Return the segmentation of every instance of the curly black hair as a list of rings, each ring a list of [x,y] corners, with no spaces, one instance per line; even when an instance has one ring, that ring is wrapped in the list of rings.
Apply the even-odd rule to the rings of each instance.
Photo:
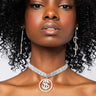
[[[27,36],[25,31],[25,34],[24,32],[23,49],[23,54],[20,54],[20,43],[22,31],[21,27],[24,22],[24,16],[26,8],[26,6],[29,0],[1,0],[0,3],[0,50],[1,52],[5,51],[8,56],[9,60],[10,58],[9,65],[13,66],[12,67],[11,70],[18,68],[20,68],[21,65],[24,68],[21,70],[25,69],[25,65],[27,64],[27,60],[30,56],[31,49],[31,45],[30,41]],[[67,45],[66,52],[66,59],[68,62],[70,68],[76,70],[76,72],[80,72],[79,73],[83,71],[85,67],[84,68],[84,64],[88,65],[88,67],[92,66],[92,60],[94,60],[96,55],[96,51],[95,53],[96,47],[96,26],[95,28],[96,22],[96,14],[95,5],[96,1],[94,0],[93,1],[87,0],[75,0],[76,6],[77,21],[79,26],[78,35],[78,44],[79,48],[77,56],[74,56],[74,49],[73,51],[74,44],[72,39]]]

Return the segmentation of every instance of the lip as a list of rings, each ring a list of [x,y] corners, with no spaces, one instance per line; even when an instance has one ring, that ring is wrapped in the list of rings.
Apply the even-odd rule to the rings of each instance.
[[[59,27],[60,26],[55,23],[45,23],[41,29],[42,30],[46,28],[54,28],[58,30],[62,29]]]
[[[45,23],[41,29],[41,32],[45,33],[47,35],[55,35],[62,29],[55,23]],[[46,28],[54,28],[56,30],[49,30]]]

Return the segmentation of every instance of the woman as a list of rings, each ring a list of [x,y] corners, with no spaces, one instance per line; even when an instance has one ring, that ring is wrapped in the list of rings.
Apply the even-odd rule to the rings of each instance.
[[[78,75],[70,69],[73,69],[77,71],[75,72],[82,72],[84,69],[84,64],[88,65],[89,67],[93,64],[91,64],[92,60],[95,55],[94,50],[95,52],[96,39],[95,30],[95,10],[93,11],[94,7],[94,3],[93,1],[91,2],[83,0],[6,0],[2,0],[0,6],[0,32],[1,41],[0,43],[1,47],[1,51],[5,50],[7,54],[9,51],[9,56],[8,56],[10,60],[9,64],[12,66],[12,70],[16,70],[17,68],[21,68],[22,73],[19,75],[15,77],[0,83],[0,96],[56,96],[95,96],[96,92],[96,87],[95,82],[92,81]],[[30,63],[26,61],[29,57],[30,59]],[[26,66],[27,66],[27,70],[24,70]],[[30,54],[31,52],[31,56],[30,58]]]

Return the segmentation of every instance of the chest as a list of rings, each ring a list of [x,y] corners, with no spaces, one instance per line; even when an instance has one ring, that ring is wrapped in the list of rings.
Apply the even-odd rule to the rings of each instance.
[[[59,90],[61,89],[56,90],[58,89],[53,89],[49,92],[46,92],[46,93],[39,90],[40,89],[34,89],[36,88],[32,89],[34,88],[27,89],[25,88],[23,89],[18,88],[14,90],[9,92],[7,95],[3,95],[6,96],[96,96],[96,91],[95,94],[93,90],[89,90],[85,91],[83,89],[79,90],[75,89],[69,89],[71,88],[67,89],[65,89]]]
[[[40,91],[39,86],[38,88],[35,84],[35,86],[25,87],[26,86],[22,87],[16,87],[16,86],[12,88],[9,87],[9,88],[0,92],[0,96],[96,96],[96,89],[95,91],[96,88],[91,86],[85,87],[76,87],[70,86],[72,87],[68,86],[54,86],[51,91],[47,92],[44,92]]]

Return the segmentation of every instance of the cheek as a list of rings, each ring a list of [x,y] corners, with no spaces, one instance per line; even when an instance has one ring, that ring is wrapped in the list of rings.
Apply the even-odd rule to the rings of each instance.
[[[39,24],[38,22],[41,22],[39,21],[40,19],[40,15],[39,17],[36,13],[30,12],[26,12],[25,15],[25,23],[26,25],[25,26],[29,28],[32,28],[32,25],[34,29],[34,24],[35,26]],[[39,18],[39,19],[38,20],[38,18]]]
[[[69,14],[71,15],[66,15],[61,17],[61,22],[64,27],[62,28],[65,28],[69,30],[72,30],[74,27],[76,23],[76,15],[74,14]]]
[[[73,35],[74,30],[76,23],[76,13],[71,13],[73,14],[69,14],[61,17],[61,21],[63,30],[68,33],[65,35]]]
[[[30,39],[34,38],[34,37],[37,33],[35,32],[38,32],[38,29],[40,25],[41,21],[42,17],[41,19],[42,16],[41,15],[37,15],[39,14],[35,12],[26,11],[25,16],[25,27],[27,35],[29,38]],[[38,37],[38,36],[37,35],[37,37]]]
[[[60,20],[63,30],[63,31],[62,34],[63,32],[62,37],[65,43],[69,42],[72,38],[73,36],[76,23],[76,17],[75,13],[72,13],[68,14],[63,14],[61,18],[61,22]],[[65,39],[64,40],[64,38],[65,38]]]

